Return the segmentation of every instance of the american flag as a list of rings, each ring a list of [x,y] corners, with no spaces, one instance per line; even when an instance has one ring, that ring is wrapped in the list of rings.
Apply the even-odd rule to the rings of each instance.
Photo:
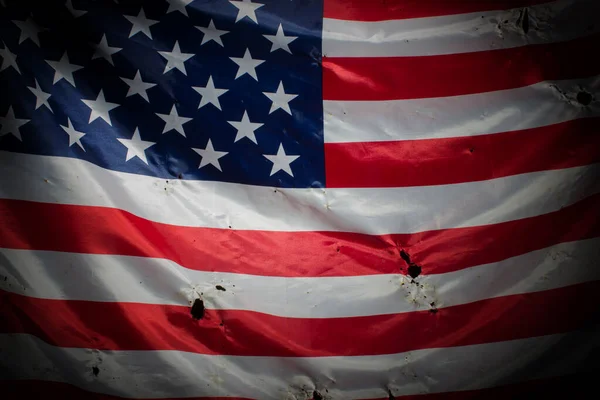
[[[342,399],[500,399],[558,394],[580,376],[582,368],[599,358],[600,244],[600,113],[599,0],[472,0],[82,0],[54,1],[4,0],[0,6],[0,388],[1,398],[113,399],[117,398]]]

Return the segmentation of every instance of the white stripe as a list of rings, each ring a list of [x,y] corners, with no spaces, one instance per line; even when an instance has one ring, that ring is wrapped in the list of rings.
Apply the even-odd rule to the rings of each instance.
[[[600,279],[600,269],[594,268],[600,260],[600,238],[566,243],[494,263],[439,275],[423,275],[416,280],[423,288],[398,274],[348,277],[292,278],[266,277],[238,274],[192,271],[167,260],[135,257],[5,249],[0,250],[0,277],[8,277],[5,281],[0,278],[0,289],[32,297],[51,299],[111,302],[129,302],[186,306],[201,294],[207,308],[246,310],[287,317],[310,318],[329,318],[401,313],[427,309],[432,301],[438,308],[468,303],[489,298],[548,290]],[[217,290],[216,285],[221,285],[226,291]]]
[[[574,368],[597,346],[598,329],[591,329],[586,332],[541,337],[488,344],[423,350],[384,356],[333,357],[311,358],[214,356],[174,351],[102,351],[53,347],[34,337],[22,334],[0,335],[0,347],[3,351],[0,361],[4,379],[30,379],[67,382],[89,391],[125,397],[150,398],[209,396],[237,396],[264,400],[307,399],[315,388],[336,399],[384,398],[389,387],[395,396],[486,388],[512,382],[518,379],[532,379],[555,376],[574,372]],[[93,366],[99,367],[98,377],[92,375]],[[536,364],[544,356],[545,362]],[[522,372],[515,377],[514,371]]]
[[[482,135],[540,127],[585,117],[600,117],[600,103],[594,103],[587,107],[582,107],[574,101],[581,87],[595,94],[596,98],[600,97],[600,76],[585,79],[544,82],[522,88],[450,97],[386,101],[324,101],[324,139],[328,143],[431,139]],[[566,93],[572,100],[567,99],[561,92]]]
[[[598,32],[600,28],[596,21],[599,10],[597,0],[578,1],[563,0],[555,2],[528,7],[529,23],[529,31],[525,35],[521,25],[516,25],[523,8],[501,11],[495,11],[412,19],[369,22],[323,19],[323,55],[327,57],[379,57],[440,55],[483,51],[518,47],[528,45],[568,41]]]
[[[492,180],[459,184],[401,188],[351,189],[282,189],[217,182],[161,179],[107,170],[85,161],[78,159],[0,152],[0,198],[119,208],[148,219],[176,225],[275,231],[340,231],[376,234],[417,232],[429,230],[483,225],[530,217],[555,211],[600,191],[600,164],[581,167],[525,174]]]

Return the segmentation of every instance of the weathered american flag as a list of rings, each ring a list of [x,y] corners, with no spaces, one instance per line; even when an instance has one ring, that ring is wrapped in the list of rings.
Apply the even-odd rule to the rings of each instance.
[[[0,9],[0,391],[2,398],[102,398],[389,399],[418,395],[418,399],[513,398],[522,393],[555,393],[591,359],[599,358],[600,242],[600,108],[599,1],[527,0],[286,0],[4,1]]]

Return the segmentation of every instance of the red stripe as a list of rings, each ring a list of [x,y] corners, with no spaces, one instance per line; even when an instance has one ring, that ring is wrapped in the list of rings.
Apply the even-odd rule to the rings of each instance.
[[[324,0],[324,17],[334,19],[364,21],[381,21],[386,20],[430,17],[497,10],[503,10],[546,3],[550,0],[430,0],[378,0]]]
[[[376,236],[338,232],[280,232],[240,231],[172,226],[149,221],[120,210],[108,208],[37,203],[12,200],[0,200],[0,247],[7,248],[137,256],[169,259],[189,269],[275,276],[352,276],[385,273],[398,273],[406,271],[406,264],[399,255],[400,249],[408,250],[414,262],[422,266],[424,274],[443,273],[498,261],[561,243],[600,236],[600,193],[554,213],[503,223],[473,227],[430,231],[418,233]]]
[[[330,143],[325,145],[326,175],[327,186],[335,188],[352,187],[399,187],[437,185],[486,180],[524,173],[581,166],[600,161],[600,118],[586,118],[544,127],[489,135],[437,139],[358,143]]]
[[[545,44],[479,52],[444,55],[412,57],[323,58],[323,92],[324,100],[378,100],[411,99],[462,95],[508,89],[527,86],[546,80],[571,79],[587,77],[598,74],[600,70],[600,58],[589,57],[596,51],[600,35],[596,35],[585,38],[562,43]]]
[[[441,309],[436,314],[426,311],[386,315],[323,319],[289,318],[238,310],[207,310],[204,319],[198,321],[191,318],[189,307],[147,304],[52,300],[31,298],[6,292],[2,294],[4,321],[0,329],[1,333],[21,333],[32,334],[55,346],[112,350],[177,350],[208,354],[285,357],[290,356],[338,356],[390,354],[420,349],[467,345],[517,339],[565,332],[576,329],[597,316],[600,297],[600,281],[596,281],[548,291],[495,298]]]
[[[498,387],[466,391],[403,396],[396,396],[396,399],[411,400],[473,400],[477,399],[496,400],[569,397],[578,394],[585,394],[594,393],[589,391],[593,386],[593,376],[584,374],[572,375],[532,381]],[[68,400],[120,400],[125,398],[94,393],[87,391],[66,383],[34,380],[13,381],[0,381],[0,390],[4,400],[43,399],[41,398]],[[219,398],[209,397],[193,397],[191,398],[181,398],[177,400],[250,400],[234,397]],[[159,400],[175,400],[170,398],[160,398]],[[379,400],[387,400],[391,397],[386,397]]]

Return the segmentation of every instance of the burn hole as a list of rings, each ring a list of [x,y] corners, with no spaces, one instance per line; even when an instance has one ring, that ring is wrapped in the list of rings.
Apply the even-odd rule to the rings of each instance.
[[[411,261],[410,256],[405,250],[401,250],[400,255],[403,260],[408,264],[411,264]]]
[[[529,32],[530,25],[529,27],[529,19],[528,10],[529,9],[525,8],[521,11],[521,13],[518,20],[517,21],[517,25],[520,25],[525,35]]]
[[[429,312],[433,314],[436,314],[438,311],[437,307],[435,306],[435,302],[431,302],[430,305],[431,308],[430,308]]]
[[[579,103],[584,106],[587,106],[591,104],[593,100],[593,98],[591,94],[585,91],[580,91],[577,95],[576,100],[577,98],[578,103]]]
[[[205,309],[203,300],[199,299],[196,299],[193,304],[191,310],[191,314],[194,319],[198,320],[203,318],[205,313]]]
[[[215,288],[220,291],[226,291],[226,290],[223,286],[219,285],[215,285],[217,286]]]
[[[97,377],[98,376],[100,371],[98,367],[97,366],[93,366],[95,367],[92,367],[92,371],[93,375]]]
[[[422,269],[421,267],[415,264],[411,264],[408,269],[409,276],[414,279],[418,277],[421,273]]]
[[[408,273],[410,277],[414,279],[418,277],[421,273],[422,270],[421,266],[418,265],[412,262],[410,256],[405,250],[401,250],[400,253],[401,258],[408,264]]]
[[[323,396],[317,391],[315,391],[317,390],[313,391],[313,398],[311,399],[316,400],[323,400]]]
[[[388,400],[394,400],[396,399],[394,395],[392,394],[391,390],[388,389]]]

